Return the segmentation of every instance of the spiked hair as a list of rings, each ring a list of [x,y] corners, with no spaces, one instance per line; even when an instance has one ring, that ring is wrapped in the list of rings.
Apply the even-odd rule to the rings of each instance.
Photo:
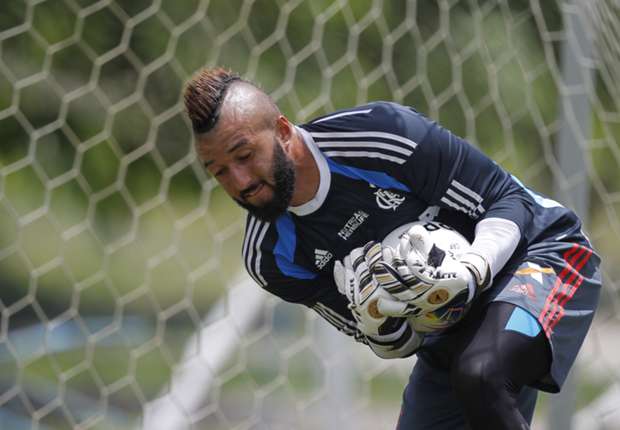
[[[195,134],[202,134],[207,132],[214,128],[218,120],[222,103],[227,90],[232,83],[236,81],[243,81],[240,77],[232,72],[222,68],[215,68],[211,69],[205,68],[196,74],[186,85],[184,93],[184,101],[187,114],[191,122]]]

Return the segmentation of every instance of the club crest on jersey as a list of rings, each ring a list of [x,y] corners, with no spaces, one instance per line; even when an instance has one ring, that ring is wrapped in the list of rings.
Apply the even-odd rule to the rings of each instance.
[[[387,210],[395,210],[405,201],[405,197],[397,193],[379,188],[373,193],[376,197],[376,202],[378,206],[382,209]]]
[[[315,249],[315,264],[318,269],[323,269],[326,264],[333,258],[333,254],[330,252],[326,250],[319,249]]]

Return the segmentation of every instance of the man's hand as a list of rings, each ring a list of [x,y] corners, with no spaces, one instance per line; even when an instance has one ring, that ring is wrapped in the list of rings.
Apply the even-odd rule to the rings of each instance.
[[[349,307],[358,324],[358,328],[366,335],[379,335],[381,327],[387,320],[387,315],[378,309],[382,308],[395,313],[404,306],[392,297],[380,287],[373,273],[382,256],[382,248],[380,243],[370,242],[363,247],[357,248],[344,258],[343,262],[337,261],[334,267],[334,278],[340,293],[346,296],[349,303]]]
[[[455,259],[448,253],[436,247],[433,243],[427,230],[420,226],[414,226],[407,233],[403,235],[396,251],[386,246],[383,250],[383,257],[373,267],[375,278],[380,285],[391,295],[397,298],[402,304],[400,309],[391,302],[387,308],[379,301],[378,311],[385,315],[396,316],[417,316],[440,308],[450,303],[470,303],[476,295],[478,288],[478,283],[467,264]]]

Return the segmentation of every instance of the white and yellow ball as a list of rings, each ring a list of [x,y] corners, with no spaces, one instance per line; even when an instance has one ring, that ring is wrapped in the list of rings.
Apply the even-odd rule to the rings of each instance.
[[[462,235],[452,228],[444,224],[430,221],[417,221],[402,225],[391,232],[383,239],[382,246],[389,246],[396,250],[405,232],[415,240],[419,241],[418,245],[432,247],[433,244],[446,253],[450,257],[456,259],[470,247],[469,241]],[[413,329],[419,332],[435,332],[444,330],[461,320],[470,307],[465,304],[465,297],[462,303],[451,302],[445,306],[434,311],[419,315],[415,317],[410,317]]]

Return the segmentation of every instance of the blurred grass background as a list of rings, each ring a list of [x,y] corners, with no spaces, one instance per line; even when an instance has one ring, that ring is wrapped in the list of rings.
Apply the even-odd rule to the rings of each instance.
[[[179,100],[183,83],[202,65],[225,65],[262,85],[291,120],[301,122],[321,114],[373,100],[392,100],[413,106],[477,145],[530,186],[551,196],[554,180],[570,185],[557,171],[554,151],[559,124],[559,49],[562,29],[561,2],[539,1],[315,1],[239,0],[184,1],[4,0],[0,6],[0,272],[2,324],[0,355],[2,409],[28,416],[39,410],[41,424],[56,428],[119,408],[120,420],[134,419],[141,406],[163,388],[188,336],[196,330],[214,302],[225,293],[242,268],[239,260],[243,225],[242,213],[194,160],[191,131]],[[604,259],[606,283],[615,285],[620,273],[616,250],[619,239],[620,179],[619,121],[616,89],[597,71],[592,102],[593,137],[586,149],[591,186],[589,233]],[[220,392],[238,386],[260,387],[273,377],[273,367],[250,364],[223,382]],[[403,379],[390,372],[369,382],[371,398],[398,404]],[[60,399],[71,404],[70,388],[93,397],[85,417],[71,417],[80,405],[63,410]],[[312,373],[290,369],[287,380],[295,393],[313,388]],[[584,386],[580,393],[582,405],[604,388],[604,381]],[[619,303],[616,291],[610,288],[602,304],[610,314]],[[53,346],[65,336],[75,340],[70,346]],[[34,395],[42,385],[49,388],[47,394]],[[27,332],[39,323],[48,328]]]

